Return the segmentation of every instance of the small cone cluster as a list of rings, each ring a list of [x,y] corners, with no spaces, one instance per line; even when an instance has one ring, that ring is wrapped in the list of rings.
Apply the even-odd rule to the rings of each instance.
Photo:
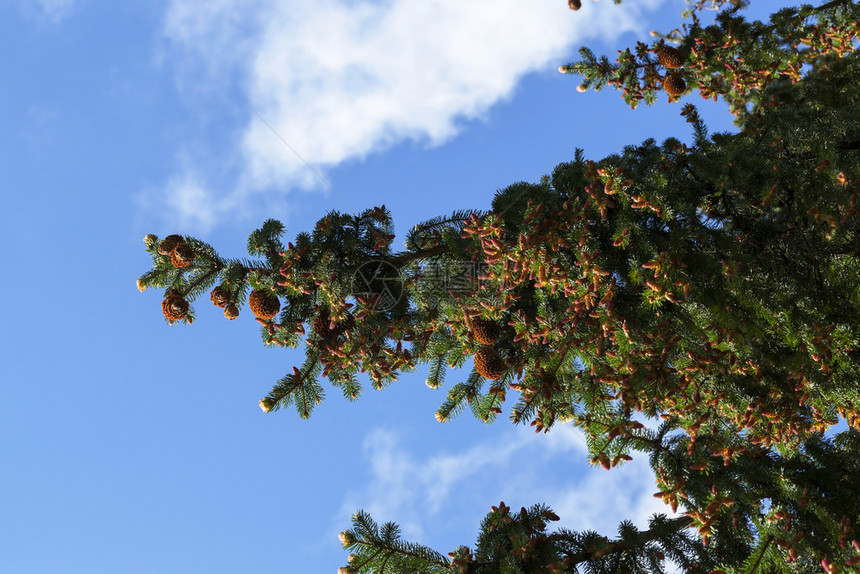
[[[249,297],[249,306],[252,312],[259,318],[263,320],[270,320],[277,314],[280,309],[280,302],[277,296],[266,291],[258,290],[253,290]]]
[[[493,380],[500,378],[507,369],[506,363],[499,354],[495,346],[501,334],[501,328],[497,322],[480,317],[470,318],[466,316],[466,323],[472,335],[482,346],[474,355],[475,367],[478,372],[483,378]]]
[[[191,246],[187,244],[181,236],[177,235],[168,235],[165,239],[161,241],[158,247],[158,253],[162,255],[169,255],[172,263],[177,268],[184,268],[191,264],[195,258],[195,254]]]
[[[168,294],[162,302],[162,307],[163,313],[170,323],[184,319],[186,317],[189,310],[189,304],[182,296],[175,294]]]
[[[659,62],[661,65],[670,70],[676,70],[684,67],[684,58],[682,54],[678,49],[671,46],[661,45],[656,49]],[[667,73],[663,82],[663,88],[669,95],[673,97],[682,95],[686,91],[687,87],[686,83],[680,73],[672,71]]]
[[[177,245],[184,242],[183,238],[178,235],[169,235],[160,242],[158,249],[158,253],[162,255],[169,255]]]
[[[486,345],[480,348],[474,357],[476,370],[483,378],[492,380],[499,379],[505,372],[507,368],[505,362],[494,347],[490,345]]]

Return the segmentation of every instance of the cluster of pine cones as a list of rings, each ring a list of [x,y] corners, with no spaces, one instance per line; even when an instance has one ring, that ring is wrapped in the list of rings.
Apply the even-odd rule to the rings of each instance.
[[[495,346],[501,332],[499,325],[495,322],[481,318],[471,319],[473,337],[483,346],[476,352],[474,359],[476,369],[481,376],[487,379],[494,380],[499,379],[507,369],[505,362],[499,354]]]
[[[224,313],[226,318],[232,320],[238,317],[239,311],[237,306],[234,302],[230,301],[229,292],[220,285],[214,288],[210,294],[210,299],[217,307],[225,309]]]
[[[260,319],[268,321],[275,317],[280,309],[280,300],[275,294],[268,291],[260,290],[254,290],[250,293],[248,301],[249,306],[254,315]],[[214,305],[225,309],[225,317],[231,320],[235,319],[239,313],[237,305],[230,301],[229,293],[220,285],[213,289],[210,295],[210,299]]]
[[[676,69],[681,68],[684,64],[684,60],[680,51],[673,47],[669,46],[661,46],[657,51],[658,57],[660,64],[669,69]],[[670,72],[665,77],[663,84],[664,90],[672,96],[677,96],[683,94],[687,89],[686,83],[680,74],[676,72]],[[568,5],[570,9],[575,11],[581,8],[581,0],[568,0]]]
[[[158,253],[162,255],[169,255],[172,263],[176,268],[184,268],[191,264],[195,258],[195,254],[191,246],[187,244],[181,236],[177,235],[169,235],[160,242],[158,249]]]
[[[660,64],[667,68],[672,70],[681,68],[684,64],[684,59],[680,51],[673,47],[663,45],[657,49],[657,53]],[[675,72],[669,72],[665,77],[663,84],[664,90],[671,96],[678,96],[684,93],[687,87],[685,81],[679,73]]]
[[[193,250],[180,235],[168,235],[159,243],[158,253],[165,256],[169,255],[172,263],[176,268],[184,268],[191,264],[196,256]],[[185,298],[172,290],[168,290],[162,303],[162,312],[171,325],[176,321],[182,320],[188,315],[189,304]]]

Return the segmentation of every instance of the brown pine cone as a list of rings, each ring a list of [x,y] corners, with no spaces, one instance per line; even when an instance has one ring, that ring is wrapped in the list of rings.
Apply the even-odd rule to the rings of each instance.
[[[679,50],[671,46],[663,46],[659,48],[657,53],[660,64],[669,69],[676,69],[681,68],[684,64],[684,58]]]
[[[179,235],[173,235],[169,235],[162,240],[159,245],[158,249],[158,253],[162,255],[169,255],[179,243],[184,243],[184,239]]]
[[[217,307],[224,308],[229,302],[229,296],[227,292],[221,285],[215,287],[212,291],[210,295],[210,299]]]
[[[249,306],[252,312],[259,318],[265,320],[270,320],[277,314],[280,309],[280,302],[277,296],[267,291],[257,290],[253,290],[249,297]]]
[[[505,362],[494,347],[487,345],[478,350],[474,358],[476,368],[479,374],[486,379],[494,380],[501,378],[507,368]]]
[[[496,343],[500,335],[501,330],[499,326],[496,322],[478,317],[471,320],[473,329],[472,333],[477,341],[484,345],[492,345]]]
[[[239,313],[238,306],[234,303],[228,303],[225,307],[224,313],[226,318],[233,320],[238,317]]]
[[[195,257],[193,249],[187,243],[179,243],[170,253],[171,261],[175,267],[180,268],[186,267],[192,263]]]
[[[678,96],[682,94],[686,91],[687,87],[685,82],[681,75],[675,72],[671,72],[666,75],[663,86],[665,91],[672,96]]]
[[[313,320],[312,327],[314,332],[322,338],[328,338],[336,333],[336,328],[334,329],[330,328],[330,324],[331,318],[328,310],[323,308],[318,308],[317,313]]]
[[[180,295],[171,294],[166,296],[162,303],[162,307],[163,313],[170,323],[184,319],[188,313],[189,307],[188,302]]]

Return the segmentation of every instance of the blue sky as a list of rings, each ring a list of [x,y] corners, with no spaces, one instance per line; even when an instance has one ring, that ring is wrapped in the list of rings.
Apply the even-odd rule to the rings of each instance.
[[[398,250],[411,225],[459,209],[488,209],[495,191],[517,181],[536,181],[580,147],[595,160],[649,137],[692,140],[678,103],[630,110],[617,92],[577,93],[577,78],[557,73],[583,43],[607,55],[679,25],[683,0],[627,0],[621,7],[604,0],[572,13],[561,0],[459,0],[366,2],[242,0],[192,1],[9,0],[0,5],[5,80],[0,91],[0,187],[4,201],[0,229],[5,344],[0,348],[0,571],[20,573],[333,572],[347,560],[337,538],[355,510],[366,509],[379,521],[398,520],[406,536],[447,553],[460,544],[473,545],[481,518],[501,500],[516,508],[544,501],[562,517],[561,526],[612,533],[623,518],[645,527],[649,514],[671,511],[651,495],[658,489],[643,457],[610,472],[588,466],[582,437],[564,424],[543,436],[502,420],[488,427],[466,415],[442,425],[433,417],[446,392],[425,387],[426,366],[351,405],[334,393],[304,422],[290,409],[266,415],[256,405],[275,381],[301,362],[304,350],[267,350],[247,310],[233,323],[205,301],[198,302],[199,319],[192,327],[165,325],[157,291],[138,292],[134,281],[150,265],[141,240],[145,234],[192,234],[211,243],[226,256],[243,256],[247,234],[269,216],[285,222],[289,240],[333,209],[353,214],[384,203],[393,213]],[[714,132],[733,129],[725,107],[688,94]],[[448,386],[467,376],[467,369],[447,374]],[[769,1],[769,10],[792,3]],[[764,15],[761,1],[751,14]]]

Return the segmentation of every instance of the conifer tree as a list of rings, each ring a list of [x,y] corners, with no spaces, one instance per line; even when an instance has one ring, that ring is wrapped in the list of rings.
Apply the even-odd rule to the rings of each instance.
[[[541,504],[516,511],[500,502],[483,520],[474,550],[463,545],[447,555],[402,539],[396,523],[379,524],[359,510],[340,540],[351,553],[341,572],[520,573],[553,572],[663,572],[668,558],[690,572],[848,572],[860,565],[860,273],[857,199],[860,183],[860,58],[856,53],[860,8],[848,0],[780,10],[766,23],[743,18],[747,0],[690,0],[682,28],[622,52],[614,62],[582,48],[582,59],[559,69],[581,77],[580,91],[614,86],[631,106],[656,103],[662,90],[692,126],[694,145],[648,140],[595,162],[579,151],[538,183],[518,182],[496,193],[489,210],[434,217],[410,229],[402,252],[392,252],[392,216],[383,204],[355,216],[333,212],[283,246],[284,225],[271,219],[250,235],[247,247],[252,259],[227,259],[201,240],[189,236],[145,237],[154,267],[138,280],[138,288],[164,288],[163,312],[167,321],[191,323],[198,315],[191,303],[205,295],[232,320],[248,300],[266,345],[296,347],[305,339],[306,360],[278,381],[259,405],[266,413],[293,405],[305,419],[325,396],[324,378],[350,401],[359,398],[365,371],[373,388],[383,388],[419,365],[430,364],[427,386],[441,388],[450,369],[475,361],[435,413],[441,423],[469,408],[481,421],[493,422],[510,394],[516,395],[510,419],[545,432],[558,423],[575,424],[587,435],[590,463],[609,469],[630,460],[636,451],[647,454],[660,491],[654,494],[683,516],[654,515],[644,531],[625,520],[612,538],[592,531],[547,530],[558,516]],[[692,103],[675,104],[692,93],[727,101],[740,132],[709,134]],[[823,436],[842,416],[850,427],[831,438]],[[636,412],[660,423],[656,431],[633,419]],[[706,7],[719,10],[712,24],[701,22]]]

